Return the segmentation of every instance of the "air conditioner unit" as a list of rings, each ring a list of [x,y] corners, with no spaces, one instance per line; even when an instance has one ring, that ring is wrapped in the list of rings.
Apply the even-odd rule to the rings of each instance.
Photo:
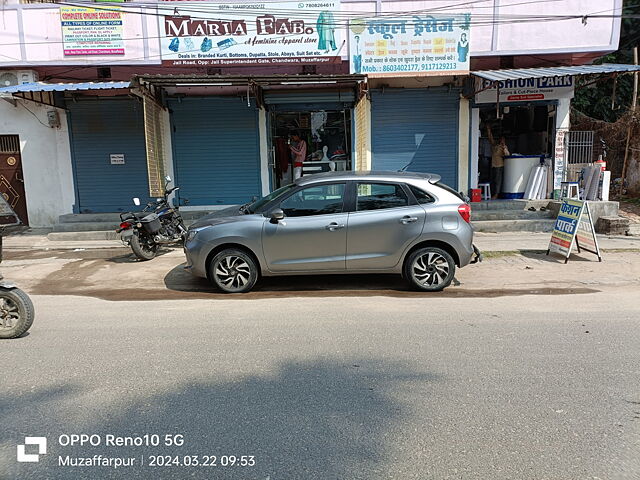
[[[28,83],[33,83],[38,81],[38,75],[36,71],[30,70],[0,70],[0,88],[14,85],[18,85]]]

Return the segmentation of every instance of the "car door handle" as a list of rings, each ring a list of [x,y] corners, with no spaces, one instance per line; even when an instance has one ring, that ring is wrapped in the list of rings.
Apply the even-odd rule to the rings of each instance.
[[[333,231],[341,229],[345,227],[345,225],[343,224],[339,224],[335,222],[333,222],[328,225],[324,228],[330,231]]]
[[[405,216],[400,220],[401,222],[401,223],[406,225],[407,224],[416,222],[419,219],[416,217],[409,216]]]

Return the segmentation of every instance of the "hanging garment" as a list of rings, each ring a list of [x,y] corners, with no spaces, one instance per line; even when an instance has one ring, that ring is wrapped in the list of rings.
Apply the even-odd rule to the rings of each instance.
[[[275,148],[276,164],[279,168],[279,173],[284,173],[288,171],[289,166],[290,152],[288,148],[288,145],[285,139],[281,137],[276,138]]]
[[[333,13],[329,11],[323,11],[319,14],[316,25],[318,36],[318,50],[327,51],[331,48],[334,52],[337,48],[335,40],[335,23]]]

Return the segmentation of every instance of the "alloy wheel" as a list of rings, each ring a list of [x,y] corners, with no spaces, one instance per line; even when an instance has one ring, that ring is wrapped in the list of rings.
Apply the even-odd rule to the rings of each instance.
[[[230,289],[240,289],[249,283],[251,274],[251,269],[247,262],[238,256],[230,255],[222,258],[216,265],[214,274],[218,283]]]
[[[426,286],[435,287],[445,282],[450,272],[450,268],[447,259],[438,253],[434,252],[428,252],[415,259],[412,268],[412,274],[416,282]]]

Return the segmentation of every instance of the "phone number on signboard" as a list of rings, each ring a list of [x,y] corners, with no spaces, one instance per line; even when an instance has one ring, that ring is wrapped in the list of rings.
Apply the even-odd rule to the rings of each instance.
[[[414,64],[392,65],[383,65],[381,68],[376,66],[367,66],[363,67],[363,73],[388,72],[402,72],[440,70],[456,70],[458,65],[454,62],[434,62],[436,63]]]

